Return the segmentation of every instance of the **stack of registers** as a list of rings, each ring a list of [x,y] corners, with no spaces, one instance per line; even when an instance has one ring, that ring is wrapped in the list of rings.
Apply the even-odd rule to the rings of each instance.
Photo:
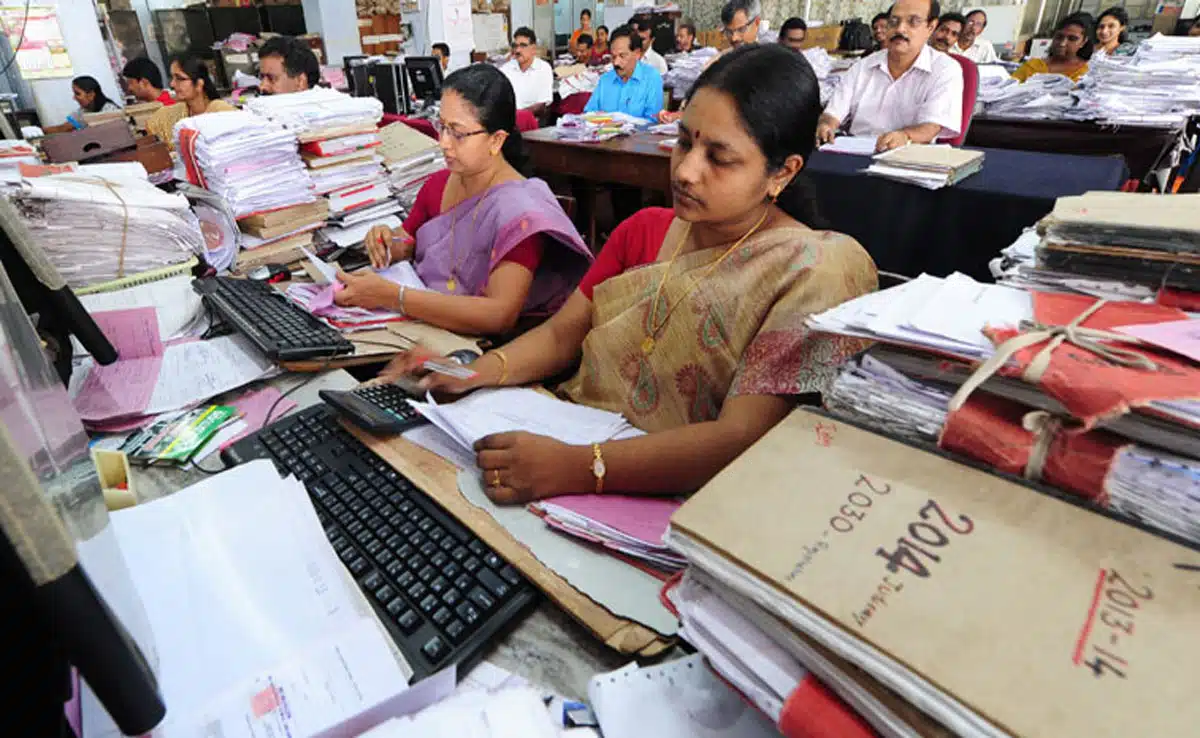
[[[1039,119],[1063,119],[1076,102],[1071,93],[1077,84],[1067,76],[1054,74],[1036,74],[1022,83],[1001,81],[991,79],[995,72],[985,75],[981,74],[981,80],[989,80],[988,84],[981,85],[978,96],[988,117],[1030,120]]]
[[[22,178],[19,188],[13,193],[12,201],[32,236],[70,287],[79,289],[176,264],[184,264],[205,250],[205,239],[185,197],[163,192],[148,181],[141,165],[84,167],[78,172]]]
[[[1002,472],[1043,484],[1045,489],[1090,509],[1192,545],[1200,543],[1200,323],[1181,310],[1159,304],[1100,300],[1079,294],[1028,292],[1010,287],[978,283],[959,273],[944,279],[924,275],[906,284],[860,298],[809,319],[812,330],[880,341],[864,357],[844,368],[827,400],[832,411],[873,428],[931,444]]]
[[[1200,37],[1169,37],[1158,34],[1140,44],[1133,57],[1098,56],[1089,61],[1089,69],[1079,86],[1077,106],[1069,111],[1068,117],[1096,121],[1111,125],[1146,125],[1182,127],[1190,116],[1200,113]]]
[[[916,185],[928,189],[938,189],[956,184],[983,169],[984,152],[956,148],[945,145],[911,144],[873,156],[875,161],[865,170],[869,174]]]
[[[184,119],[175,128],[176,148],[183,163],[190,183],[208,190],[224,199],[235,217],[239,219],[252,215],[314,202],[316,198],[309,175],[300,158],[296,135],[279,124],[247,111],[209,113]]]
[[[796,410],[689,500],[673,517],[667,541],[690,562],[682,581],[667,594],[681,615],[683,635],[704,653],[712,667],[769,716],[787,737],[826,735],[842,738],[939,736],[1059,738],[1063,736],[1190,736],[1200,720],[1200,641],[1193,634],[1200,596],[1196,573],[1200,552],[1038,492],[1028,487],[805,408]]]
[[[564,115],[556,123],[555,136],[561,140],[588,143],[597,143],[621,136],[634,134],[639,128],[647,126],[652,122],[622,113],[593,112],[589,113]]]
[[[422,186],[435,173],[446,166],[437,140],[423,134],[402,122],[396,122],[382,128],[380,132],[382,143],[381,152],[396,199],[405,211],[410,211]]]
[[[325,226],[329,212],[328,200],[323,199],[247,216],[239,220],[241,250],[237,255],[235,265],[236,270],[243,273],[256,267],[270,263],[289,264],[300,260],[303,255],[303,250],[312,246],[316,231]]]

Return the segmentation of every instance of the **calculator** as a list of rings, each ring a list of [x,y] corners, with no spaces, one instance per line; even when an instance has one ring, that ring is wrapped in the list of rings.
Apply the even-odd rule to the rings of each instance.
[[[318,397],[342,417],[358,427],[376,434],[397,434],[428,422],[408,401],[413,396],[396,384],[387,383],[362,386],[350,391],[321,390]]]

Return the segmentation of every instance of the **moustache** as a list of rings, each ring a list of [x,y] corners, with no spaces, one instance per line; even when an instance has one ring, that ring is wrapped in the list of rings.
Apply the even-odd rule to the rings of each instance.
[[[902,40],[907,41],[910,39],[902,34],[895,34],[888,40],[891,41]]]

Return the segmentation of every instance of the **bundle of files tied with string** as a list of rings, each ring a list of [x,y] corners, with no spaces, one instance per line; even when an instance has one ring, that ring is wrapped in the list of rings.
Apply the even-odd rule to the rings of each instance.
[[[983,284],[961,274],[919,277],[808,318],[810,330],[838,336],[847,351],[863,349],[839,370],[820,410],[799,409],[674,514],[666,542],[689,561],[686,574],[666,592],[682,621],[681,634],[706,655],[715,669],[776,721],[787,736],[868,735],[1064,736],[1191,735],[1200,716],[1192,696],[1200,685],[1199,647],[1188,625],[1200,603],[1200,323],[1196,316],[1200,197],[1091,193],[1064,199],[998,266],[1006,284]],[[1019,250],[1029,253],[1018,271],[1010,260]]]

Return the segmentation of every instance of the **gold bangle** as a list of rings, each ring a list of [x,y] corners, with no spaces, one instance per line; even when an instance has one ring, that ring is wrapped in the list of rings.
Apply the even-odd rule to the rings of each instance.
[[[492,351],[492,354],[498,357],[501,363],[501,373],[496,386],[504,386],[508,377],[508,360],[505,354],[502,350],[497,349]]]

